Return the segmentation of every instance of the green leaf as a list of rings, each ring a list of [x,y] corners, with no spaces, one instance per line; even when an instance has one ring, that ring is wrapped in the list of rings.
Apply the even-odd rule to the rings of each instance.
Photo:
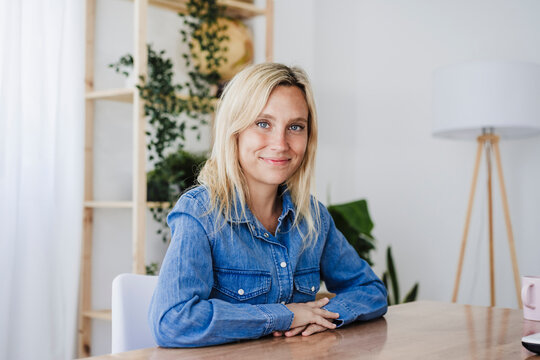
[[[390,245],[387,249],[387,262],[388,272],[392,288],[393,297],[394,299],[394,303],[397,304],[400,302],[399,285],[395,268]]]
[[[149,275],[158,275],[159,269],[159,265],[156,263],[154,262],[150,264],[145,266],[146,268],[146,274]]]
[[[405,303],[412,302],[416,300],[419,286],[419,283],[415,283],[415,284],[413,287],[405,297],[403,301],[403,303]]]
[[[362,233],[367,235],[368,237],[373,238],[371,234],[374,225],[370,217],[366,200],[359,200],[343,204],[330,206],[334,211],[340,213],[343,217],[358,233]]]
[[[388,285],[388,273],[385,271],[382,276],[382,281],[384,285],[387,290],[387,301],[388,305],[392,305],[392,302],[390,297],[390,293]]]
[[[355,249],[361,258],[365,260],[371,265],[373,265],[370,255],[370,252],[375,249],[375,240],[371,234],[373,227],[373,223],[370,217],[366,200],[360,200],[347,203],[329,206],[328,209],[338,229]]]

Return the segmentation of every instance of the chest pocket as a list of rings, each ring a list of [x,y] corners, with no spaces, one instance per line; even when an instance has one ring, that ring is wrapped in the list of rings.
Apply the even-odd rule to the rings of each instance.
[[[301,303],[302,302],[307,302],[315,300],[315,294],[319,291],[320,287],[320,277],[319,268],[311,268],[297,271],[294,275],[294,285],[295,289],[293,295],[293,302]]]
[[[268,293],[271,287],[271,272],[244,270],[237,270],[214,268],[214,284],[211,296],[217,298],[233,303],[263,304],[267,302]]]

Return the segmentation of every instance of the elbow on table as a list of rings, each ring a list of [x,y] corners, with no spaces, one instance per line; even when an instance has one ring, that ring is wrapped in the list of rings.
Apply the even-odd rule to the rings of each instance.
[[[214,345],[225,342],[216,337],[207,324],[199,318],[196,319],[183,317],[176,314],[168,318],[166,315],[159,318],[150,318],[150,326],[151,332],[157,345],[161,347],[168,348],[200,347],[205,346]]]
[[[168,348],[187,347],[193,341],[189,335],[190,326],[174,313],[174,308],[164,312],[157,308],[151,307],[148,316],[148,322],[152,336],[158,346]]]
[[[377,288],[378,288],[380,292],[385,304],[388,305],[388,292],[383,282],[381,281],[380,280],[377,284]]]
[[[212,345],[216,342],[212,334],[212,325],[213,309],[207,302],[199,303],[197,296],[187,302],[179,303],[173,306],[159,306],[151,304],[148,318],[151,332],[157,345],[161,347],[173,348],[186,347],[196,347]],[[198,304],[195,308],[194,304]]]
[[[386,314],[388,309],[388,296],[387,289],[381,281],[374,282],[374,287],[378,290],[373,293],[371,300],[373,311],[363,320],[369,320],[380,317]]]
[[[382,281],[378,281],[380,282],[377,282],[377,288],[379,289],[380,293],[381,301],[384,305],[384,310],[385,308],[383,315],[385,314],[388,306],[388,292],[383,282]]]
[[[175,324],[173,328],[172,326],[163,321],[156,321],[152,322],[150,327],[154,339],[157,345],[161,347],[168,348],[191,347],[198,346],[202,345],[194,344],[193,338],[187,335],[187,330],[180,324]]]

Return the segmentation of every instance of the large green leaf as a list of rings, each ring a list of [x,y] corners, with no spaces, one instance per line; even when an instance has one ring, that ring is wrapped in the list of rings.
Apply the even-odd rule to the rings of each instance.
[[[334,213],[339,213],[348,224],[355,230],[359,233],[366,234],[369,238],[373,238],[371,234],[374,225],[369,214],[367,201],[363,199],[347,203],[329,206],[328,208],[332,215],[332,217]]]
[[[337,228],[345,237],[361,257],[367,261],[371,265],[373,265],[370,255],[370,251],[375,249],[375,240],[371,234],[374,225],[370,217],[366,200],[360,200],[347,203],[329,206],[328,209],[334,221]]]

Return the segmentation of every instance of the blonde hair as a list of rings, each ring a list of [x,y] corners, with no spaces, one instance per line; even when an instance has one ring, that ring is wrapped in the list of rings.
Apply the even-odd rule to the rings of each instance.
[[[271,93],[277,86],[296,86],[303,92],[308,109],[308,137],[306,149],[302,163],[292,176],[285,182],[296,210],[294,224],[299,229],[300,221],[305,220],[307,225],[307,234],[301,234],[305,243],[309,243],[318,230],[320,214],[317,200],[312,204],[310,193],[314,171],[318,129],[316,112],[313,94],[307,75],[302,69],[275,63],[264,63],[250,66],[238,73],[226,86],[218,104],[213,128],[213,145],[211,154],[198,176],[198,182],[207,188],[210,196],[211,210],[217,209],[226,221],[232,220],[233,212],[235,216],[245,215],[246,201],[250,197],[246,181],[239,163],[237,135],[250,126],[264,108]],[[240,204],[241,214],[236,213]]]

